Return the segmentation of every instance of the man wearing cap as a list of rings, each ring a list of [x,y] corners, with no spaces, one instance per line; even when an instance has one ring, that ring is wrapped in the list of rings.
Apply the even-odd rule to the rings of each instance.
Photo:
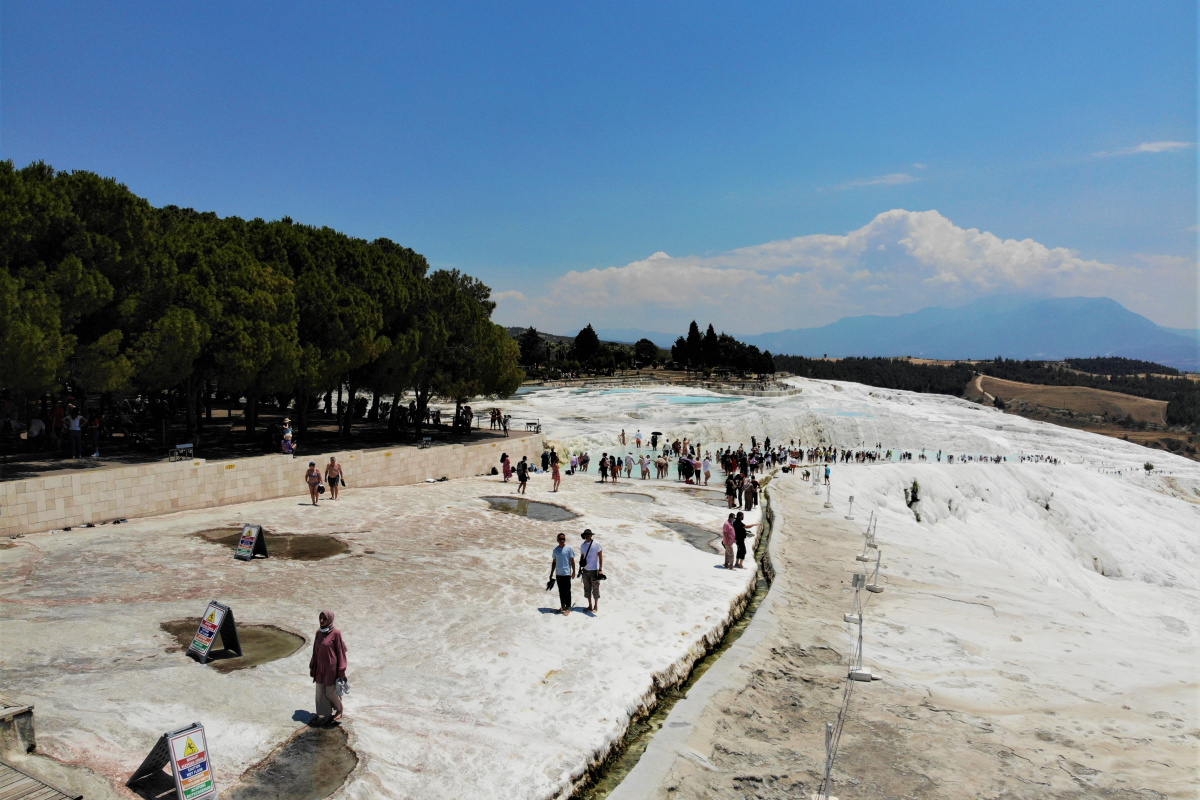
[[[314,461],[310,461],[307,471],[305,473],[305,481],[308,486],[312,503],[314,506],[318,505],[319,489],[322,482],[322,477],[321,472]]]
[[[593,532],[589,529],[585,529],[581,535],[583,541],[580,552],[581,562],[580,569],[585,597],[590,612],[599,612],[600,585],[603,573],[603,547],[594,541]]]
[[[570,612],[572,603],[571,590],[571,582],[575,575],[575,555],[573,549],[566,545],[566,535],[561,533],[557,535],[557,546],[553,549],[552,558],[551,577],[557,584],[560,600],[560,613],[567,616]]]

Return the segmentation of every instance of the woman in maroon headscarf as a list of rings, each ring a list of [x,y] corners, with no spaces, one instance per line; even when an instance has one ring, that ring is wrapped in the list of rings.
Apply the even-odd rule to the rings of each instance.
[[[313,723],[334,726],[339,724],[344,712],[343,704],[337,692],[337,680],[345,680],[347,664],[346,648],[341,632],[333,627],[334,615],[332,611],[324,610],[319,613],[319,629],[314,638],[314,647],[309,669],[316,686],[316,708],[318,719]]]

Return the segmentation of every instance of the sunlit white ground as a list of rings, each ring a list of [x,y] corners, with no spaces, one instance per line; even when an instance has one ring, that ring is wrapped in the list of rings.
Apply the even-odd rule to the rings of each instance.
[[[732,602],[753,576],[714,569],[719,559],[685,544],[655,520],[682,520],[716,530],[723,512],[665,484],[645,487],[656,504],[614,499],[596,481],[592,475],[565,478],[563,493],[550,496],[547,476],[534,477],[530,498],[555,501],[585,515],[566,524],[543,523],[491,511],[478,497],[513,491],[495,478],[348,492],[340,504],[310,510],[296,498],[167,516],[115,528],[31,536],[0,554],[3,599],[2,683],[19,699],[36,703],[40,750],[120,782],[160,732],[198,719],[206,723],[219,776],[228,783],[294,730],[293,711],[312,709],[306,652],[249,671],[220,675],[173,655],[158,622],[197,614],[210,598],[230,603],[241,623],[270,623],[311,635],[317,609],[334,608],[349,643],[351,664],[350,741],[362,760],[344,792],[349,797],[544,797],[560,792],[620,731],[651,685],[724,621]],[[559,451],[630,452],[636,430],[689,438],[709,448],[758,438],[946,453],[1010,456],[1005,465],[913,463],[833,467],[835,501],[841,511],[853,493],[859,518],[878,508],[888,591],[871,602],[880,624],[867,634],[867,663],[949,706],[1052,737],[1105,743],[1119,762],[1122,735],[1183,748],[1196,734],[1200,466],[1117,440],[1021,419],[951,398],[795,379],[801,394],[778,398],[733,398],[686,390],[536,391],[500,404],[515,417],[537,417]],[[596,529],[610,561],[601,615],[554,617],[555,594],[543,592],[554,532],[586,527]],[[234,562],[229,552],[187,534],[243,520],[297,533],[338,533],[353,553],[322,562]],[[922,522],[904,504],[903,489],[920,481]],[[1015,463],[1021,453],[1055,455],[1062,466]],[[1160,469],[1146,477],[1141,466],[1149,458]],[[624,427],[629,445],[615,443]]]
[[[722,511],[670,485],[639,486],[655,503],[614,498],[592,475],[565,478],[562,492],[551,495],[548,476],[533,478],[529,498],[554,501],[584,516],[559,524],[491,510],[480,496],[513,494],[517,485],[490,478],[346,492],[314,509],[297,497],[135,521],[129,525],[28,536],[0,553],[3,641],[0,679],[7,693],[35,705],[39,752],[104,775],[109,796],[128,797],[120,787],[162,732],[199,720],[205,724],[217,775],[225,787],[293,732],[313,707],[308,645],[292,657],[223,676],[175,652],[160,622],[198,615],[211,598],[232,605],[238,624],[272,624],[311,636],[319,609],[333,609],[348,644],[351,685],[347,729],[361,762],[344,790],[347,797],[444,798],[549,797],[566,790],[594,756],[616,739],[654,684],[703,651],[703,640],[723,628],[733,602],[753,584],[753,572],[717,569],[721,557],[689,545],[657,520],[681,520],[719,532]],[[191,536],[193,531],[251,521],[277,532],[336,533],[353,552],[315,563],[271,558],[242,564],[224,547]],[[601,612],[557,616],[557,591],[544,592],[556,532],[566,531],[577,552],[583,527],[594,529],[606,555]],[[576,581],[576,608],[584,606]]]
[[[870,596],[864,646],[867,666],[886,676],[889,686],[874,693],[885,699],[893,687],[995,734],[989,740],[1054,772],[1037,776],[1047,787],[1075,791],[1092,785],[1152,787],[1171,796],[1194,796],[1200,735],[1200,465],[1182,458],[1097,435],[1026,420],[951,398],[795,379],[801,395],[692,404],[665,388],[633,396],[592,392],[559,400],[563,390],[531,393],[519,405],[553,418],[570,417],[575,433],[563,445],[595,451],[615,431],[657,430],[706,442],[748,442],[751,435],[852,447],[873,446],[930,454],[930,461],[832,467],[834,512],[824,511],[809,491],[811,515],[842,517],[853,494],[859,530],[876,510],[885,594]],[[934,462],[937,450],[957,455],[1008,455],[1006,464]],[[850,642],[838,618],[829,619],[830,637],[844,653]],[[863,568],[852,557],[863,541],[851,534],[846,543],[846,573]],[[1062,464],[1020,463],[1019,454],[1055,456]],[[909,509],[903,491],[918,480],[921,500]],[[775,535],[800,534],[804,519],[790,519]],[[854,702],[871,704],[873,687],[865,687]],[[797,481],[780,477],[775,494],[785,485],[797,490]],[[1157,467],[1150,476],[1141,467],[1147,460]]]

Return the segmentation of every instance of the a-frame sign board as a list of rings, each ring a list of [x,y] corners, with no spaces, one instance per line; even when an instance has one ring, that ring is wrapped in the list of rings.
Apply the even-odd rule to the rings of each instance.
[[[224,649],[239,656],[243,655],[238,636],[232,609],[214,600],[209,603],[197,631],[186,653],[204,664],[211,657],[214,641],[219,633]]]
[[[203,727],[199,722],[177,730],[163,734],[141,765],[126,783],[127,787],[160,773],[164,766],[170,765],[176,791],[177,800],[217,800],[218,794]]]
[[[239,560],[250,561],[256,556],[269,557],[265,537],[265,532],[261,526],[246,524],[243,528],[235,554],[235,558]]]

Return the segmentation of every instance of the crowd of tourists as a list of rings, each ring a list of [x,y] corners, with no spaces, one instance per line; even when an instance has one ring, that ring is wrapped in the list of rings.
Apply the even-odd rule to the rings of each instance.
[[[41,412],[31,417],[27,425],[21,421],[18,410],[14,407],[7,410],[3,428],[3,434],[24,447],[13,447],[29,453],[48,452],[73,458],[100,457],[100,438],[104,423],[100,411],[96,409],[80,409],[75,404],[59,401],[47,412]]]

